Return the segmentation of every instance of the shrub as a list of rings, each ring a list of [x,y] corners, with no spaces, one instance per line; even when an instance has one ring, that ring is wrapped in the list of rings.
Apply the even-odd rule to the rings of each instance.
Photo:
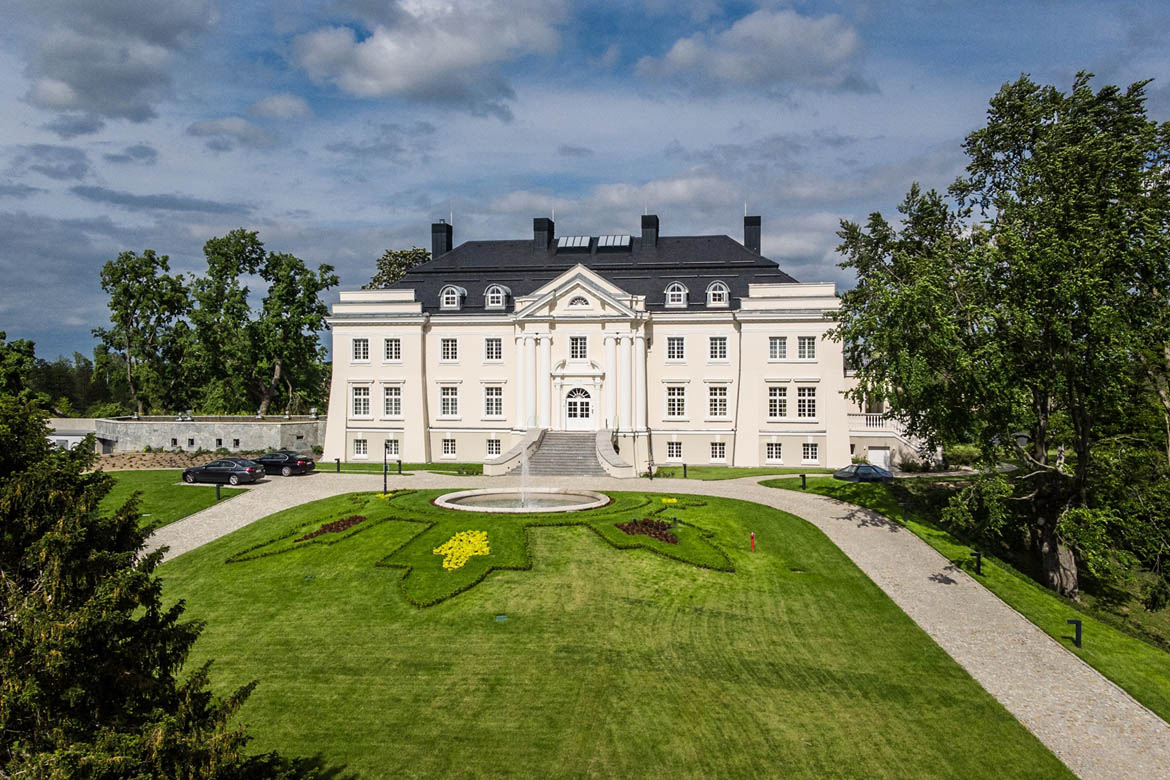
[[[981,456],[981,450],[977,445],[971,444],[956,444],[944,449],[943,457],[945,462],[950,465],[955,465],[970,466],[977,462]]]
[[[319,445],[313,445],[311,449],[314,454],[319,457],[323,454],[323,446]]]

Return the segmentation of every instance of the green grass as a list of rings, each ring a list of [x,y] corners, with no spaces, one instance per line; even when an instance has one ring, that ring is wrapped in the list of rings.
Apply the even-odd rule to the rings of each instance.
[[[801,468],[793,467],[737,467],[706,465],[687,465],[687,478],[703,480],[723,480],[755,476],[794,474],[818,474],[833,473],[831,469],[812,467]],[[683,467],[679,466],[660,466],[655,469],[655,478],[683,478]]]
[[[983,574],[975,578],[1006,603],[1165,720],[1170,720],[1170,654],[1111,626],[1078,608],[1076,604],[1043,587],[1002,560],[984,555],[982,568]],[[828,478],[808,480],[807,490],[871,509],[901,523],[902,511],[890,489],[884,485],[848,483]],[[905,526],[952,562],[974,576],[973,548],[912,511]],[[1083,621],[1083,646],[1077,649],[1072,641],[1073,628],[1065,622],[1072,617]],[[790,480],[770,480],[762,483],[766,486],[800,491]]]
[[[642,495],[615,493],[615,508],[596,510],[585,526],[533,527],[526,532],[531,570],[495,570],[475,587],[431,607],[416,609],[402,594],[403,571],[377,566],[419,534],[419,523],[382,521],[333,544],[304,544],[288,552],[225,565],[227,557],[359,508],[368,518],[387,504],[373,494],[327,499],[270,516],[161,566],[165,596],[186,601],[188,617],[208,621],[187,668],[214,657],[213,678],[221,693],[257,677],[261,683],[240,713],[261,749],[316,756],[363,777],[407,776],[628,777],[714,777],[1071,778],[1059,761],[941,650],[819,531],[796,517],[745,502],[703,497],[704,506],[678,510],[729,557],[734,572],[706,570],[641,549],[617,550],[595,528],[597,517],[647,500]],[[428,502],[441,491],[421,491],[394,499],[395,510],[426,521],[435,511]],[[508,519],[462,512],[452,528],[500,530]],[[513,555],[522,541],[520,518],[511,537],[494,538],[491,555]],[[438,579],[441,556],[423,554],[423,544],[409,562]],[[757,531],[758,552],[747,551],[748,529]]]
[[[108,513],[120,507],[135,492],[141,492],[140,509],[143,524],[161,527],[208,507],[216,503],[215,486],[205,484],[187,485],[182,482],[182,470],[131,470],[108,472],[114,479],[114,487],[100,504],[101,511]],[[225,486],[221,488],[222,501],[244,491],[238,488],[230,488]]]
[[[438,472],[454,476],[465,475],[482,475],[483,471],[482,464],[474,463],[463,463],[438,462],[434,463],[402,463],[402,470],[404,475],[416,471]],[[368,463],[340,463],[340,473],[371,473],[382,474],[384,465],[380,462],[370,462]],[[317,463],[317,470],[326,473],[336,473],[336,464],[322,461]],[[389,473],[397,475],[397,465],[395,461],[389,461]]]

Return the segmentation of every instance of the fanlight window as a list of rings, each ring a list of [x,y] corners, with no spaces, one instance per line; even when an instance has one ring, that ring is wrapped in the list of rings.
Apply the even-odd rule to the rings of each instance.
[[[588,399],[591,397],[588,391],[581,388],[574,388],[567,393],[567,398],[582,399]]]
[[[729,301],[729,289],[727,285],[719,280],[709,285],[707,289],[707,306],[714,307],[727,306]]]
[[[461,292],[460,288],[453,286],[447,286],[440,292],[440,307],[443,309],[459,309],[461,302]]]
[[[570,299],[568,306],[572,308],[586,308],[589,306],[589,302],[584,296],[575,296]]]
[[[507,289],[499,285],[492,285],[485,291],[485,299],[486,307],[490,309],[501,309],[505,307],[507,296]]]
[[[688,290],[681,282],[673,282],[665,289],[666,302],[666,306],[671,307],[686,307]]]

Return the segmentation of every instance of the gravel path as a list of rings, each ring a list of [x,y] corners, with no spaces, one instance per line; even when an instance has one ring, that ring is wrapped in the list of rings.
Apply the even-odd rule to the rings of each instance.
[[[912,533],[874,513],[821,496],[762,487],[756,478],[729,481],[576,479],[532,478],[531,485],[706,494],[754,501],[796,514],[819,528],[949,654],[1080,777],[1089,780],[1145,780],[1170,777],[1170,726],[1020,615]],[[160,529],[151,538],[152,547],[170,546],[169,559],[274,512],[315,499],[358,490],[381,490],[381,475],[318,473],[307,477],[270,479],[249,489],[247,493]],[[519,477],[456,477],[422,473],[406,477],[390,477],[390,487],[461,489],[516,486]],[[766,534],[757,533],[758,544],[769,544]],[[988,746],[988,762],[995,762],[994,746]]]

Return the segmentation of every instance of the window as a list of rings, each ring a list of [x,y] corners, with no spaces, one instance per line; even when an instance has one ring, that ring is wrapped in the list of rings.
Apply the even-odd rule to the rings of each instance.
[[[366,338],[356,338],[352,340],[352,359],[355,361],[365,361],[369,359],[369,340]]]
[[[682,460],[682,442],[676,441],[667,442],[667,460]]]
[[[769,338],[769,360],[783,360],[787,358],[787,337],[781,336],[773,336]]]
[[[458,343],[456,338],[441,338],[441,350],[440,357],[443,362],[454,362],[458,360]]]
[[[485,294],[485,300],[486,308],[491,309],[501,309],[505,307],[506,299],[506,289],[498,285],[492,285],[487,290]]]
[[[502,361],[502,339],[498,337],[485,338],[484,345],[484,361]]]
[[[440,298],[440,309],[460,309],[461,292],[460,288],[452,286],[447,286],[441,291]]]
[[[187,441],[187,446],[189,447],[193,447],[195,446],[195,442],[194,438],[188,438]]]
[[[779,386],[769,387],[768,398],[768,417],[771,419],[777,419],[787,417],[787,387]]]
[[[709,339],[709,359],[720,361],[727,360],[727,337],[723,336],[711,336]]]
[[[178,446],[178,442],[177,438],[172,438],[171,441],[171,445],[172,447],[176,447]]]
[[[766,444],[766,460],[769,462],[782,462],[782,443],[770,442]]]
[[[396,362],[401,360],[401,342],[399,338],[386,338],[384,341],[384,361]]]
[[[368,454],[368,444],[367,439],[354,439],[354,455],[363,457]]]
[[[684,337],[678,336],[668,336],[666,340],[667,344],[667,360],[676,361],[680,361],[685,360],[685,341]]]
[[[802,418],[816,418],[816,387],[800,387],[798,390],[798,396],[797,417]]]
[[[584,296],[575,296],[569,300],[568,306],[571,308],[588,308],[589,302]]]
[[[710,460],[715,461],[722,462],[726,460],[726,442],[711,442],[710,447]]]
[[[716,281],[707,287],[707,306],[714,307],[727,306],[729,301],[729,289],[727,285],[720,281]]]
[[[667,418],[682,418],[686,417],[685,398],[686,387],[682,386],[668,386],[666,389],[667,396],[666,401],[667,406],[666,411]]]
[[[444,386],[440,388],[440,415],[446,417],[455,417],[459,415],[458,400],[458,386]]]
[[[666,307],[685,307],[687,304],[687,288],[679,282],[673,282],[665,289]]]
[[[488,439],[487,441],[486,452],[487,456],[492,457],[501,455],[501,440],[497,439]]]
[[[726,417],[728,413],[727,398],[727,386],[712,386],[708,388],[709,400],[709,417]]]
[[[384,386],[384,415],[388,417],[398,417],[402,415],[401,399],[402,399],[401,387],[395,386]]]
[[[577,360],[583,360],[587,359],[587,337],[583,336],[570,336],[570,359]]]
[[[815,359],[816,355],[816,338],[811,336],[800,336],[798,339],[798,359]]]
[[[238,449],[240,445],[240,441],[237,437],[236,439],[233,439],[233,448],[237,448]]]
[[[223,446],[223,442],[222,438],[216,438],[215,442],[217,443],[215,445],[217,449],[222,447]]]
[[[370,391],[368,387],[352,387],[352,416],[368,416],[370,413]]]
[[[819,445],[816,443],[806,443],[808,442],[802,444],[802,462],[807,463],[815,463],[819,461]]]
[[[498,386],[486,386],[484,389],[484,417],[503,417],[503,404],[502,387]]]
[[[386,452],[387,456],[396,457],[400,455],[399,442],[397,439],[386,439],[385,444]]]
[[[442,440],[442,455],[445,457],[454,457],[456,454],[456,440],[452,438],[446,438]]]

